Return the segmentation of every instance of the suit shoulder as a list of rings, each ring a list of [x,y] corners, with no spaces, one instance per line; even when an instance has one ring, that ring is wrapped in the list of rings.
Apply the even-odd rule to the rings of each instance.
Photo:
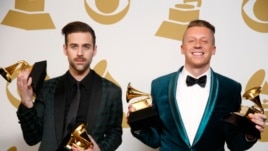
[[[163,80],[164,79],[168,79],[173,76],[175,76],[173,75],[177,72],[173,72],[171,73],[167,73],[169,74],[162,75],[154,79],[154,81]]]
[[[221,83],[234,85],[241,86],[241,84],[237,81],[231,78],[218,73],[215,73],[216,77],[218,78]]]
[[[95,78],[99,78],[97,79],[101,80],[103,86],[107,87],[105,88],[109,88],[120,89],[121,91],[120,87],[113,82],[101,76],[95,72],[94,71],[95,75]]]
[[[52,78],[44,81],[44,86],[47,86],[56,84],[62,77],[54,77],[56,78]]]
[[[113,88],[120,89],[120,87],[113,82],[105,78],[102,78],[103,84],[106,86]]]
[[[152,83],[155,85],[156,83],[156,85],[165,83],[169,83],[168,80],[169,82],[171,78],[177,74],[177,72],[171,72],[173,73],[169,73],[158,77],[154,79],[153,79]]]

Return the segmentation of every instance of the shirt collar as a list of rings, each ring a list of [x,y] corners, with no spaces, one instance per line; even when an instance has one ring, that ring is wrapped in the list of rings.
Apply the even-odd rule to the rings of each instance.
[[[207,78],[210,79],[211,75],[211,68],[210,68],[205,72],[198,77],[194,77],[186,68],[183,68],[181,72],[181,75],[185,80],[188,74],[189,75],[195,78],[199,78],[205,75],[207,75]]]
[[[193,77],[195,77],[188,71],[186,71],[188,70],[184,67],[181,72],[180,75],[180,77],[182,81],[186,81],[187,74],[188,75],[189,75]],[[210,67],[209,69],[198,77],[196,78],[198,78],[205,75],[207,76],[207,84],[205,84],[210,86],[211,76],[211,70],[212,70]],[[184,82],[185,87],[186,85],[186,83]]]
[[[75,79],[70,73],[71,72],[67,71],[67,85],[72,86],[76,84],[77,82],[81,83],[79,84],[84,87],[88,90],[90,90],[92,85],[93,77],[93,70],[92,70],[86,75],[87,76],[83,78],[80,82]]]

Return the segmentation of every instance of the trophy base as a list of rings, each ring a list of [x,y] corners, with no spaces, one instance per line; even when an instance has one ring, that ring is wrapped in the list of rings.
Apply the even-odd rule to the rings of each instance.
[[[140,130],[151,126],[159,123],[159,119],[158,114],[154,111],[152,107],[148,107],[131,113],[130,114],[128,118],[128,123],[130,126],[132,130],[137,131],[135,130]]]
[[[30,74],[29,77],[32,77],[32,87],[35,94],[36,95],[38,94],[42,86],[45,79],[47,73],[46,72],[46,68],[47,62],[45,61],[39,61],[41,62],[37,62],[34,64]]]
[[[223,120],[234,125],[241,128],[245,133],[255,137],[255,138],[260,139],[261,137],[260,131],[257,130],[255,126],[256,124],[251,121],[246,117],[233,113],[231,113],[230,116],[229,116]]]

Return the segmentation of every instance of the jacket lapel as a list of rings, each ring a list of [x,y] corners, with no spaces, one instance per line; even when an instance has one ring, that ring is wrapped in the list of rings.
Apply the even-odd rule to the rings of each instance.
[[[64,77],[60,78],[55,91],[54,98],[54,108],[55,126],[55,131],[57,139],[58,144],[60,144],[63,136],[62,137],[64,122],[64,117],[65,99],[64,93],[65,91],[65,84],[64,80],[66,76],[62,76]]]
[[[210,92],[208,100],[206,106],[202,119],[196,134],[195,138],[193,142],[193,146],[199,141],[204,131],[207,126],[209,120],[215,107],[217,96],[218,98],[219,82],[217,78],[216,79],[215,73],[214,73],[211,68],[211,81]]]
[[[179,134],[184,141],[187,146],[190,146],[190,144],[187,133],[182,120],[178,106],[176,97],[177,85],[178,78],[179,74],[182,70],[182,67],[181,67],[178,72],[177,71],[171,79],[169,85],[169,95],[168,93],[169,99],[169,103],[171,110],[173,118],[175,121]]]
[[[92,70],[90,71],[93,72],[93,82],[92,91],[91,93],[89,106],[87,116],[87,120],[89,123],[87,129],[87,130],[91,131],[94,127],[95,120],[97,116],[96,115],[102,100],[101,99],[103,86],[102,85],[102,81],[100,77]]]

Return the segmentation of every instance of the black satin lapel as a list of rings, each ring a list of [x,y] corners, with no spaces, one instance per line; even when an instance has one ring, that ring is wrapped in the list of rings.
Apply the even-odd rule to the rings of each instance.
[[[100,77],[92,70],[93,74],[93,83],[91,95],[90,100],[88,111],[87,118],[88,126],[88,130],[92,130],[92,129],[94,125],[97,112],[97,111],[102,100],[101,99],[103,89],[102,85],[102,81]]]
[[[62,139],[63,128],[64,124],[64,117],[65,99],[64,93],[65,89],[65,85],[64,78],[63,76],[59,81],[57,85],[56,90],[54,96],[54,108],[55,126],[55,131],[57,139],[58,144],[60,144]]]

